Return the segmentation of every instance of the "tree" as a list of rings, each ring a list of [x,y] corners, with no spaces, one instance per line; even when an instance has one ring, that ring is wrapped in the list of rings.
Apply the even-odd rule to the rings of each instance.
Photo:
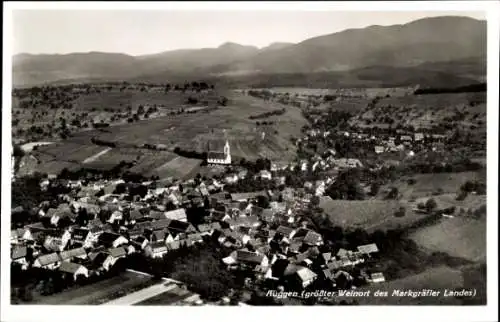
[[[425,204],[425,207],[428,212],[432,212],[433,211],[437,208],[437,204],[435,200],[432,198],[429,198]]]
[[[316,207],[318,207],[319,206],[320,200],[319,196],[314,195],[311,199],[310,202],[311,206]]]
[[[379,190],[380,190],[380,184],[376,181],[372,182],[372,183],[370,187],[370,193],[372,196],[376,196],[377,195]]]
[[[260,196],[257,197],[257,205],[262,208],[268,208],[270,203],[268,198],[265,196],[260,195]]]
[[[397,199],[397,198],[399,194],[399,192],[397,188],[396,187],[392,187],[388,194],[387,193],[386,199]]]

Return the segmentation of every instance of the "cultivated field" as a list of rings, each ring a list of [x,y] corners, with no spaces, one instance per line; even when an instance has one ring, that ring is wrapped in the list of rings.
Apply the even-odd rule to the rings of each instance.
[[[454,218],[448,218],[444,219],[435,225],[419,229],[410,236],[415,242],[430,251],[438,251],[447,253],[452,256],[459,257],[474,261],[484,261],[486,258],[486,220],[482,219],[479,220],[470,218],[456,217]]]
[[[102,281],[88,285],[76,288],[49,296],[42,296],[32,304],[53,305],[99,305],[146,287],[156,284],[158,281],[153,280],[150,276],[138,274],[131,272],[125,272],[118,276],[106,279]]]
[[[322,197],[320,200],[320,206],[329,217],[333,224],[343,227],[353,229],[360,228],[369,231],[395,229],[399,227],[403,228],[423,218],[425,215],[413,213],[411,204],[403,201],[383,200],[365,200],[361,201],[333,200],[329,197]],[[400,207],[406,207],[406,214],[402,217],[396,217],[395,214]]]
[[[390,281],[383,283],[375,284],[365,287],[359,288],[360,291],[371,290],[372,295],[378,290],[388,292],[388,297],[382,297],[372,296],[368,297],[355,297],[360,305],[457,305],[461,304],[461,300],[453,297],[443,297],[444,289],[452,290],[456,288],[462,288],[464,284],[463,276],[460,270],[453,269],[446,266],[440,267],[430,268],[422,273],[401,279]],[[441,291],[441,296],[435,297],[411,297],[391,296],[394,290],[400,290],[402,291],[409,290],[415,291],[427,289]]]
[[[156,168],[152,169],[145,173],[147,175],[154,175],[163,178],[171,177],[175,178],[184,179],[196,175],[197,171],[202,161],[203,160],[184,158],[185,157],[176,156],[162,165]]]
[[[289,141],[292,136],[299,137],[301,128],[306,122],[298,108],[287,106],[286,117],[273,116],[265,120],[274,122],[274,124],[265,126],[256,125],[256,121],[248,119],[253,115],[270,111],[283,107],[274,103],[270,103],[234,92],[229,98],[228,106],[209,111],[203,111],[192,114],[173,115],[113,126],[103,131],[91,130],[75,134],[69,141],[76,142],[89,142],[93,136],[101,140],[115,142],[119,145],[165,144],[169,149],[179,147],[185,150],[196,150],[200,152],[206,151],[208,140],[227,137],[230,141],[232,156],[253,159],[265,156],[272,158],[293,158],[294,145]]]

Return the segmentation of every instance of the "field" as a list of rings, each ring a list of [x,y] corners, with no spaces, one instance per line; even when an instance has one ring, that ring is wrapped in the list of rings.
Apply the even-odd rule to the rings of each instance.
[[[468,129],[474,126],[479,129],[485,129],[486,125],[486,93],[448,93],[444,94],[413,95],[384,97],[377,102],[376,106],[361,113],[352,123],[364,127],[380,126],[389,123],[383,119],[386,115],[394,120],[393,126],[398,124],[405,125],[411,125],[417,128],[428,128],[438,124],[447,119],[456,119],[462,127]],[[462,117],[457,118],[458,115],[462,115]]]
[[[186,150],[207,151],[209,140],[227,138],[230,142],[233,159],[245,158],[250,159],[265,157],[272,159],[285,159],[294,157],[295,146],[289,141],[292,136],[299,137],[301,128],[306,122],[298,108],[286,106],[286,117],[272,116],[265,120],[275,124],[261,126],[248,118],[252,115],[270,111],[282,106],[239,94],[232,93],[228,106],[209,111],[203,111],[193,114],[171,115],[129,123],[116,125],[103,130],[91,130],[79,132],[67,139],[48,146],[41,147],[34,154],[40,161],[38,168],[46,172],[58,172],[71,163],[79,164],[86,160],[86,166],[106,168],[123,161],[139,160],[139,165],[135,167],[136,171],[150,171],[165,164],[173,158],[171,154],[164,152],[156,152],[154,157],[143,157],[145,151],[131,148],[143,144],[164,144],[171,151],[176,147]],[[88,159],[103,151],[105,147],[97,146],[91,143],[92,138],[116,143],[118,147],[96,158]],[[173,162],[171,171],[177,176],[180,166]],[[187,168],[197,166],[192,162],[188,161]],[[61,166],[57,166],[57,162],[61,162]],[[161,167],[162,171],[169,167]],[[190,172],[183,169],[182,173]]]
[[[152,285],[158,283],[149,276],[138,274],[131,272],[126,272],[118,276],[106,279],[102,281],[73,289],[49,296],[43,296],[32,304],[55,305],[99,305],[112,300],[118,298],[135,291]]]
[[[408,93],[413,92],[413,88],[408,87],[380,88],[339,88],[335,89],[315,88],[287,87],[272,87],[266,90],[268,90],[274,93],[283,94],[289,93],[290,95],[309,96],[339,95],[346,96],[350,96],[373,97],[380,96],[385,97],[386,95],[395,96],[402,96]],[[255,89],[258,90],[265,90],[263,89]]]
[[[484,261],[486,258],[486,220],[480,219],[481,220],[459,217],[447,218],[435,225],[419,229],[410,236],[415,242],[430,251],[436,251],[445,252],[452,256],[459,257],[474,261]]]
[[[461,186],[467,181],[476,181],[486,182],[486,176],[485,171],[480,171],[478,172],[439,173],[425,174],[420,174],[412,175],[411,178],[415,179],[415,183],[411,185],[407,182],[409,178],[402,178],[385,186],[380,188],[380,195],[383,195],[384,191],[392,187],[397,187],[402,199],[410,199],[430,196],[434,193],[455,193],[459,192]]]
[[[333,200],[328,197],[322,197],[319,205],[330,218],[333,224],[343,227],[348,227],[353,229],[360,228],[369,231],[394,229],[398,227],[404,227],[410,225],[414,222],[422,219],[425,215],[413,213],[411,204],[403,201],[367,200],[359,201]],[[406,214],[402,217],[397,217],[393,214],[401,207],[406,207]]]
[[[202,161],[203,160],[185,158],[183,157],[177,156],[162,165],[147,172],[146,171],[146,175],[153,175],[158,176],[161,178],[171,177],[176,178],[187,178],[195,175]]]
[[[372,296],[366,297],[355,297],[360,305],[457,305],[461,304],[461,300],[453,297],[443,297],[445,289],[451,290],[464,287],[464,280],[462,272],[445,266],[440,267],[430,268],[423,272],[423,273],[400,279],[378,284],[373,284],[369,286],[357,289],[363,291],[370,290],[372,295],[378,290],[388,292],[388,297],[382,297]],[[429,297],[391,296],[394,290],[398,290],[403,291],[408,290],[417,291],[427,289],[441,291],[440,296],[434,297]]]

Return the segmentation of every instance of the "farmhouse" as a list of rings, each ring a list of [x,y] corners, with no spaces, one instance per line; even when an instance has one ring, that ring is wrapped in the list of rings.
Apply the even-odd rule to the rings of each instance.
[[[184,208],[179,208],[181,209],[178,209],[166,212],[164,215],[167,219],[177,220],[180,221],[187,222],[187,216]]]
[[[73,249],[61,252],[60,255],[62,261],[69,261],[74,258],[76,257],[78,258],[85,259],[87,256],[87,254],[84,248],[75,248]]]
[[[145,252],[146,256],[153,258],[156,258],[163,257],[169,250],[164,242],[155,242],[150,244],[145,247]]]
[[[226,139],[226,142],[224,146],[223,151],[209,151],[207,155],[207,163],[212,164],[220,164],[224,165],[231,164],[231,158],[229,142]]]
[[[37,267],[49,269],[54,269],[60,264],[61,260],[58,254],[56,253],[50,253],[52,254],[43,255],[38,257],[33,264],[33,267]]]
[[[295,276],[298,280],[301,286],[304,288],[310,285],[317,278],[317,274],[310,270],[310,269],[306,267],[302,267],[296,271]]]
[[[69,262],[63,262],[59,268],[59,271],[65,273],[69,274],[73,276],[74,280],[76,280],[78,276],[83,276],[88,277],[89,272],[88,271],[86,267],[82,265]]]
[[[11,249],[11,258],[12,262],[14,262],[20,265],[21,265],[22,269],[27,269],[28,265],[27,258],[26,260],[27,252],[27,247],[25,246],[17,246]]]

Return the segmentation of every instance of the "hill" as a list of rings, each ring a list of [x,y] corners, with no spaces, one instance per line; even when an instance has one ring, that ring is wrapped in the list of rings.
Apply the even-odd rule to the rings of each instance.
[[[243,70],[271,73],[304,72],[339,71],[375,65],[386,65],[389,61],[391,66],[411,66],[429,62],[441,62],[462,59],[473,56],[484,56],[486,52],[486,22],[464,17],[438,17],[421,19],[404,25],[382,26],[375,26],[359,29],[350,29],[340,32],[309,39],[295,45],[272,51],[262,52],[249,59],[240,61],[226,65],[224,71]]]
[[[422,70],[443,73],[442,78],[460,75],[479,80],[484,79],[486,44],[486,22],[465,17],[448,17],[423,18],[403,25],[381,26],[372,26],[360,29],[350,29],[327,35],[311,38],[297,44],[275,43],[261,49],[228,42],[216,48],[188,49],[168,51],[151,55],[133,56],[124,54],[91,52],[62,55],[38,55],[22,54],[14,56],[13,77],[13,85],[30,85],[71,79],[83,81],[90,79],[122,80],[129,79],[162,79],[162,82],[181,77],[211,77],[242,78],[251,76],[265,79],[272,75],[286,74],[313,75],[304,77],[315,78],[322,73],[342,72],[370,67],[365,78],[385,78],[385,74],[378,74],[381,69],[413,68],[419,65]],[[461,67],[457,69],[454,65],[456,61],[461,61]],[[409,78],[408,82],[419,83],[418,79]],[[327,74],[329,78],[335,78],[337,74]],[[346,74],[340,74],[341,79],[347,78]],[[409,72],[403,69],[403,73]]]

